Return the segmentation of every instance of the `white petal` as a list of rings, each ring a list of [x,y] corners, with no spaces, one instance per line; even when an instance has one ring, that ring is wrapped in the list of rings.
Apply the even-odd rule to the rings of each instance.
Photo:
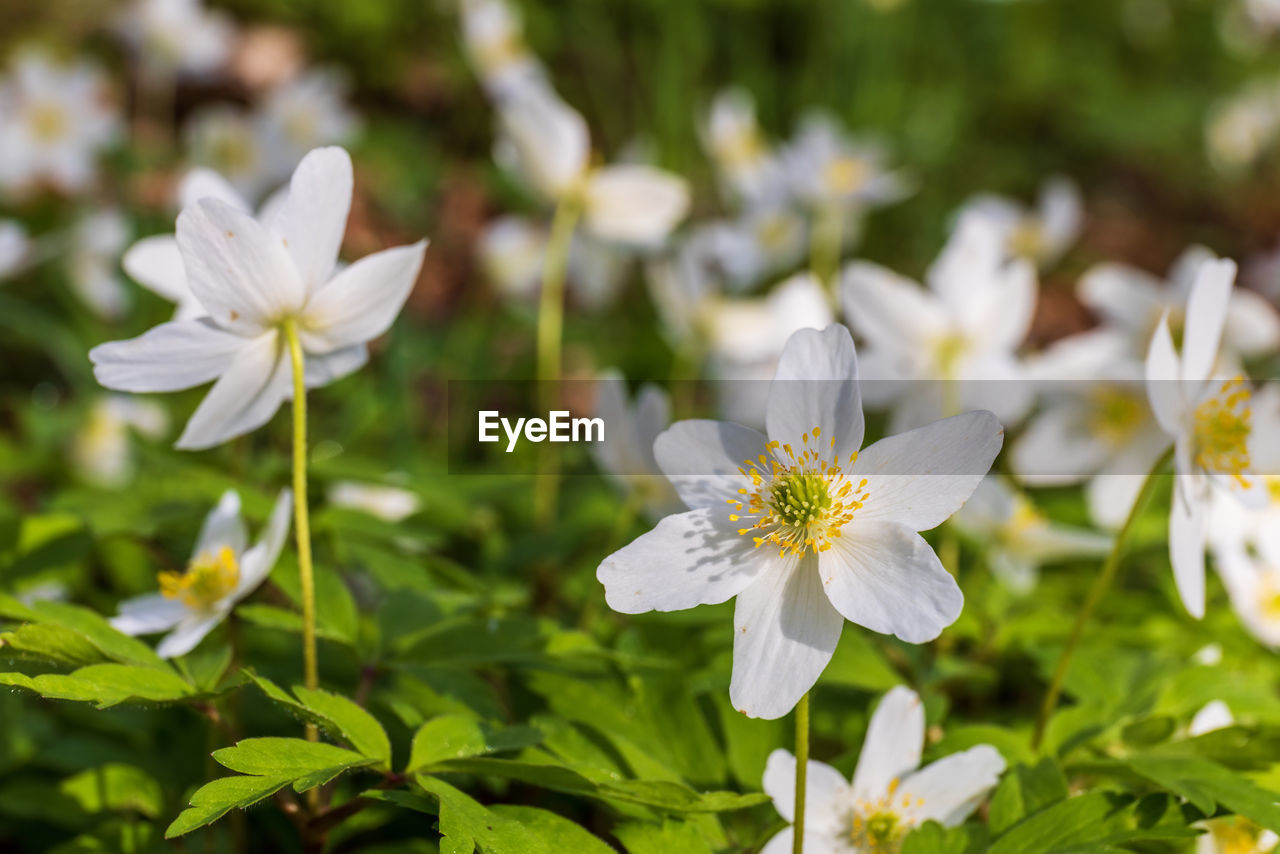
[[[188,613],[187,607],[179,600],[156,593],[133,598],[120,603],[118,615],[110,620],[112,627],[124,634],[134,636],[156,633],[169,630],[178,624]]]
[[[820,830],[836,829],[844,818],[844,814],[852,803],[851,787],[838,770],[827,764],[810,759],[806,766],[805,829]],[[782,749],[776,749],[769,755],[763,777],[762,789],[772,798],[776,810],[785,821],[794,823],[795,778],[797,762],[794,754]]]
[[[215,554],[223,547],[230,548],[237,556],[247,547],[247,534],[241,514],[241,503],[239,495],[233,490],[228,490],[222,496],[219,502],[205,519],[193,550],[193,557],[206,553]]]
[[[969,330],[975,346],[982,352],[1011,353],[1023,343],[1030,328],[1034,313],[1038,289],[1035,268],[1027,259],[1017,259],[1009,263],[980,288],[966,295],[960,318],[965,329]]]
[[[388,249],[366,257],[346,268],[313,295],[305,308],[301,331],[304,345],[309,353],[325,353],[363,343],[385,333],[399,313],[413,288],[422,264],[428,241],[422,240],[412,245]]]
[[[585,192],[584,209],[585,224],[600,239],[641,247],[655,247],[662,243],[688,211],[690,196],[687,183],[676,175],[653,167],[637,164],[624,164],[605,168],[593,174]]]
[[[855,516],[855,521],[892,521],[916,530],[927,530],[940,524],[960,507],[987,473],[1003,443],[1003,428],[991,412],[973,411],[880,440],[860,452],[851,472],[854,481],[864,477],[869,481],[865,491],[868,497]]]
[[[1188,728],[1188,735],[1196,736],[1232,726],[1234,722],[1234,718],[1227,704],[1220,700],[1213,700],[1208,703],[1195,714]]]
[[[1196,490],[1188,484],[1189,476],[1177,475],[1169,522],[1169,541],[1170,555],[1176,587],[1184,605],[1192,616],[1198,619],[1204,617],[1205,603],[1205,563],[1204,559],[1206,508],[1198,496],[1191,494]]]
[[[304,354],[305,366],[305,380],[307,388],[319,388],[343,378],[360,369],[368,362],[369,352],[366,344],[361,343],[320,355]]]
[[[176,239],[173,235],[158,235],[145,238],[134,244],[122,257],[122,266],[126,273],[137,282],[158,295],[172,302],[179,303],[192,298],[181,256]]]
[[[748,460],[758,462],[760,456],[766,454],[767,439],[757,431],[729,422],[696,419],[677,422],[658,436],[654,443],[654,454],[658,465],[667,476],[686,505],[692,509],[705,508],[727,519],[728,499],[741,499],[738,490],[747,486],[748,480],[741,472]]]
[[[1181,380],[1195,382],[1207,379],[1217,358],[1236,271],[1235,263],[1227,259],[1204,262],[1200,267],[1197,278],[1187,302],[1183,344]]]
[[[269,421],[289,392],[291,379],[289,359],[280,344],[278,333],[271,331],[260,336],[245,347],[206,396],[189,421],[175,447],[187,450],[198,450],[208,448],[253,430]]]
[[[1083,204],[1078,187],[1071,180],[1058,176],[1046,182],[1039,201],[1044,240],[1049,257],[1045,260],[1052,261],[1070,246],[1080,232],[1083,209]]]
[[[1146,360],[1146,386],[1152,410],[1160,426],[1171,435],[1176,435],[1180,432],[1183,413],[1186,405],[1180,377],[1179,363],[1166,316],[1161,319],[1152,337]]]
[[[764,548],[755,548],[752,539],[713,521],[714,510],[702,509],[666,516],[653,529],[603,560],[597,571],[597,578],[605,587],[606,603],[620,613],[641,613],[652,610],[670,611],[723,602],[740,593],[762,573],[782,572],[776,553]]]
[[[314,149],[304,157],[293,173],[286,201],[273,222],[283,238],[307,293],[313,293],[332,277],[345,232],[353,192],[353,171],[350,156],[339,146]]]
[[[275,324],[280,318],[295,312],[304,302],[305,291],[297,270],[280,237],[256,222],[250,215],[215,199],[206,199],[182,211],[177,222],[177,239],[192,292],[219,325],[242,334],[254,334]]]
[[[191,651],[227,616],[226,612],[218,611],[210,614],[193,612],[188,614],[161,643],[157,648],[156,652],[159,657],[167,659],[183,656]]]
[[[1081,277],[1077,286],[1077,294],[1081,301],[1107,323],[1125,329],[1143,329],[1161,312],[1164,304],[1162,294],[1164,286],[1160,280],[1146,272],[1126,265],[1106,263],[1094,266]]]
[[[735,708],[750,717],[773,719],[789,713],[801,697],[813,687],[834,653],[844,622],[823,593],[815,561],[810,558],[770,567],[737,596],[734,624],[735,628],[730,698]]]
[[[902,781],[901,790],[903,797],[913,800],[909,814],[919,821],[934,820],[948,827],[962,823],[995,787],[1006,766],[1005,760],[995,748],[989,745],[978,745],[960,753],[940,759]]]
[[[206,198],[217,199],[248,214],[251,210],[248,203],[223,176],[208,168],[198,167],[191,170],[182,178],[178,191],[179,208],[186,208]]]
[[[1031,420],[1013,446],[1009,460],[1012,469],[1021,480],[1032,485],[1053,485],[1077,483],[1097,470],[1109,455],[1110,450],[1101,438],[1093,434],[1085,420],[1080,401],[1074,400],[1046,409]]]
[[[792,334],[784,349],[773,381],[770,386],[767,414],[767,431],[770,439],[785,444],[790,443],[799,451],[803,437],[818,427],[822,433],[812,439],[825,459],[847,460],[861,445],[864,433],[864,419],[859,391],[856,354],[851,334],[844,326],[833,324],[822,330],[802,329]]]
[[[1135,474],[1121,474],[1101,473],[1091,478],[1086,486],[1086,497],[1091,522],[1100,527],[1115,530],[1122,526],[1139,494],[1146,476]]]
[[[922,643],[935,639],[944,628],[956,620],[962,610],[964,598],[954,579],[943,566],[927,542],[912,530],[897,524],[881,522],[860,522],[856,517],[819,557],[821,580],[830,603],[848,620],[880,633],[892,634],[909,643]]]
[[[230,598],[231,602],[238,601],[256,589],[270,574],[281,554],[289,532],[293,499],[292,491],[286,488],[281,491],[257,543],[241,557],[241,575],[236,589]]]
[[[925,734],[925,721],[923,704],[915,692],[903,686],[897,686],[886,693],[870,720],[853,779],[854,798],[875,802],[885,796],[893,780],[901,780],[920,766]]]
[[[226,371],[240,352],[252,344],[251,339],[226,331],[207,318],[203,319],[164,323],[133,339],[105,343],[92,349],[89,354],[97,381],[106,388],[131,392],[152,392],[175,391],[207,383]]]
[[[1260,294],[1239,288],[1233,292],[1229,302],[1223,335],[1226,348],[1239,353],[1248,358],[1266,355],[1275,351],[1280,345],[1280,319],[1274,306]]]
[[[543,83],[521,88],[521,90],[499,104],[499,119],[503,132],[499,150],[507,150],[522,175],[540,192],[552,199],[558,199],[575,185],[588,165],[590,142],[585,119]]]
[[[853,262],[846,267],[841,277],[841,287],[844,315],[853,328],[865,341],[895,353],[914,349],[914,342],[941,336],[947,322],[937,298],[912,281],[880,266],[864,262]]]

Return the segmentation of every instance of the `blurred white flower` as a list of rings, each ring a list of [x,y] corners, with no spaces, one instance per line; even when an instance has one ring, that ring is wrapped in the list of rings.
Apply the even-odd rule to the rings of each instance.
[[[882,145],[870,140],[851,137],[834,117],[819,111],[806,116],[794,137],[782,150],[782,160],[792,195],[814,208],[833,206],[849,210],[862,210],[894,203],[910,195],[910,185],[902,173],[889,171],[886,165],[887,155]]]
[[[1246,630],[1258,641],[1272,648],[1280,648],[1280,475],[1269,474],[1263,477],[1268,500],[1258,506],[1247,506],[1229,494],[1219,492],[1212,496],[1208,513],[1207,538],[1214,563],[1227,591],[1232,606]]]
[[[1212,700],[1195,713],[1191,721],[1188,730],[1188,735],[1193,737],[1229,727],[1234,724],[1234,718],[1227,704],[1220,700]]]
[[[727,194],[732,199],[744,202],[750,207],[760,204],[776,207],[785,200],[784,195],[787,191],[786,178],[781,161],[757,125],[754,100],[748,91],[734,88],[722,91],[715,96],[701,129],[702,140],[716,167]]]
[[[151,439],[159,439],[169,431],[169,417],[167,411],[157,403],[122,395],[107,395],[97,399],[91,407],[86,421],[75,434],[71,450],[72,467],[82,479],[102,488],[117,489],[127,485],[135,475],[135,464],[130,435],[131,430]]]
[[[0,280],[13,276],[25,269],[31,257],[33,247],[27,232],[20,222],[12,220],[0,220]]]
[[[81,217],[72,230],[67,260],[68,272],[73,289],[96,314],[105,319],[117,319],[123,316],[129,303],[129,295],[118,271],[121,254],[130,237],[132,227],[120,210],[111,208],[91,212]]]
[[[807,220],[800,213],[787,206],[769,207],[757,206],[747,209],[737,220],[712,222],[698,227],[690,237],[691,241],[705,241],[708,259],[722,276],[727,288],[739,292],[746,291],[770,275],[796,268],[805,257],[808,238]]]
[[[1243,816],[1233,815],[1206,820],[1198,824],[1208,832],[1196,837],[1196,854],[1269,854],[1277,849],[1280,844],[1280,836]]]
[[[309,70],[271,89],[257,109],[257,119],[262,148],[267,152],[267,171],[272,182],[285,179],[299,160],[310,150],[327,145],[345,144],[351,140],[359,130],[360,120],[347,102],[349,85],[340,72],[332,69]]]
[[[502,296],[512,301],[534,303],[540,291],[550,236],[548,227],[523,217],[508,215],[490,221],[480,239],[478,247],[481,265],[488,279]],[[588,310],[597,310],[611,304],[623,283],[629,259],[623,252],[580,233],[574,235],[570,248],[567,273],[569,297],[578,305]]]
[[[650,520],[656,521],[670,514],[683,511],[685,507],[659,466],[654,455],[654,440],[671,425],[671,398],[662,388],[647,384],[639,388],[633,400],[628,399],[625,379],[616,370],[601,374],[596,384],[594,414],[605,423],[604,442],[592,444],[590,450],[596,465],[608,475],[624,494],[638,502],[639,507]]]
[[[421,501],[416,494],[408,490],[385,485],[363,483],[352,481],[340,481],[332,484],[327,493],[330,504],[341,508],[357,510],[391,523],[399,522],[417,513],[421,506]]]
[[[119,17],[117,31],[143,64],[170,75],[177,72],[200,75],[215,71],[226,63],[231,54],[236,33],[230,17],[221,12],[205,8],[201,0],[134,0]]]
[[[526,85],[542,85],[545,81],[545,71],[524,42],[522,22],[518,10],[505,0],[461,0],[460,6],[463,41],[470,63],[490,96],[498,99],[510,95]]]
[[[670,172],[642,164],[622,163],[593,169],[590,163],[590,143],[585,120],[547,86],[527,87],[499,104],[500,136],[495,150],[500,162],[514,170],[536,192],[551,202],[579,205],[586,229],[599,239],[641,249],[654,248],[661,245],[688,211],[690,196],[686,181]]]
[[[925,738],[924,709],[918,694],[900,685],[888,691],[871,717],[853,778],[847,782],[836,768],[811,759],[807,766],[803,850],[809,854],[884,854],[899,851],[904,837],[917,826],[931,819],[949,827],[961,824],[994,789],[1007,765],[997,749],[984,743],[920,767]],[[770,754],[763,777],[762,789],[772,798],[776,811],[789,825],[795,823],[795,789],[796,757],[780,748]],[[793,849],[793,828],[789,826],[771,838],[760,854],[789,854]]]
[[[991,412],[972,412],[880,441],[860,451],[864,429],[853,340],[844,327],[833,325],[822,331],[801,329],[788,340],[769,393],[766,435],[732,423],[701,420],[677,422],[655,440],[655,458],[690,511],[665,517],[654,529],[604,560],[596,571],[610,607],[622,613],[680,610],[736,598],[731,702],[750,717],[776,718],[786,714],[817,680],[835,651],[845,619],[914,644],[931,640],[960,615],[964,595],[918,531],[938,526],[961,506],[990,467],[1002,443],[1002,430]]]
[[[1260,35],[1269,36],[1280,30],[1280,0],[1240,0],[1240,6],[1250,24],[1257,30]]]
[[[257,200],[277,179],[272,173],[271,155],[265,146],[259,126],[253,115],[242,108],[225,103],[201,108],[188,119],[184,131],[189,161],[195,166],[204,167],[222,176],[235,190],[239,196],[249,200]]]
[[[1225,172],[1238,172],[1254,164],[1275,142],[1280,129],[1280,96],[1274,83],[1268,82],[1261,84],[1257,83],[1215,107],[1208,118],[1205,132],[1206,146],[1210,161],[1217,168]]]
[[[1079,190],[1073,182],[1063,177],[1054,177],[1046,181],[1041,188],[1036,208],[1030,210],[1014,200],[999,195],[983,194],[970,199],[962,208],[959,216],[982,216],[992,221],[1000,231],[1007,254],[1011,257],[1026,257],[1042,269],[1052,266],[1062,257],[1079,236],[1083,219],[1083,204]]]
[[[169,632],[157,648],[157,654],[165,659],[186,655],[232,612],[236,604],[253,592],[268,576],[280,555],[289,529],[291,493],[287,488],[281,492],[258,542],[250,548],[237,492],[228,491],[206,518],[185,571],[166,571],[159,574],[160,592],[129,599],[119,604],[119,615],[111,619],[112,626],[122,633],[135,636]]]
[[[1093,557],[1106,554],[1112,543],[1112,538],[1094,531],[1063,525],[1050,520],[1034,506],[1027,496],[1015,490],[1003,479],[989,475],[977,488],[969,500],[953,517],[954,524],[981,545],[984,559],[999,580],[1015,593],[1027,593],[1036,585],[1040,565],[1078,557]]]
[[[96,155],[118,139],[121,127],[117,107],[110,99],[106,79],[97,67],[84,61],[62,66],[40,51],[26,50],[14,57],[8,74],[0,80],[0,188],[18,193],[44,181],[63,192],[72,193],[84,190],[96,179]]]
[[[341,148],[324,148],[307,154],[294,173],[287,200],[268,226],[219,198],[204,198],[182,212],[177,221],[177,240],[191,291],[207,311],[205,318],[167,322],[134,339],[100,345],[90,352],[98,381],[108,388],[134,392],[176,391],[217,380],[177,441],[180,448],[202,450],[264,425],[292,392],[290,356],[282,326],[295,323],[305,354],[307,387],[320,387],[351,373],[368,361],[367,341],[387,331],[411,291],[423,259],[427,241],[377,252],[335,273],[351,201],[353,178],[350,156]]]
[[[1190,246],[1173,262],[1165,282],[1145,271],[1118,263],[1104,263],[1091,268],[1079,281],[1077,292],[1082,302],[1100,317],[1104,326],[1118,330],[1128,337],[1133,355],[1143,357],[1153,334],[1162,317],[1167,317],[1171,333],[1177,338],[1184,333],[1188,299],[1202,268],[1217,259],[1213,252],[1201,246]],[[1226,309],[1225,326],[1221,341],[1221,355],[1233,365],[1242,359],[1252,359],[1271,354],[1280,348],[1280,314],[1263,296],[1241,288],[1231,290]]]
[[[879,265],[856,260],[844,268],[841,285],[845,318],[865,342],[863,361],[864,393],[870,406],[892,405],[892,429],[906,429],[971,408],[992,409],[1005,425],[1023,418],[1033,401],[1033,393],[1017,353],[1029,330],[1037,296],[1036,269],[1024,259],[1006,261],[1000,231],[987,219],[974,217],[960,221],[944,249],[926,275],[927,289]]]

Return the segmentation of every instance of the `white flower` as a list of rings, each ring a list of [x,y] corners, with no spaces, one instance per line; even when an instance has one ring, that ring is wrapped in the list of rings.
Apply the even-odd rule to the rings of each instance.
[[[1219,491],[1211,497],[1207,527],[1207,539],[1214,563],[1227,591],[1232,606],[1244,627],[1256,639],[1270,648],[1280,648],[1280,476],[1266,475],[1262,479],[1266,487],[1268,501],[1255,507],[1247,506],[1228,494]]]
[[[422,503],[416,494],[407,490],[385,485],[359,483],[352,481],[338,481],[328,489],[328,500],[334,506],[360,511],[391,523],[399,522],[417,513]]]
[[[32,255],[32,243],[25,228],[18,222],[11,220],[0,220],[0,280],[17,274],[26,268]]]
[[[239,197],[256,201],[273,182],[271,154],[266,147],[258,124],[253,116],[242,108],[226,104],[217,104],[197,110],[187,122],[184,134],[190,161],[196,166],[204,167],[222,176],[235,190]]]
[[[710,223],[697,228],[689,238],[689,242],[702,241],[705,245],[706,257],[723,279],[729,289],[739,292],[748,290],[768,275],[796,267],[804,259],[808,244],[808,231],[806,219],[791,207],[783,205],[775,207],[753,206],[735,220]]]
[[[1188,735],[1193,737],[1229,727],[1234,724],[1234,718],[1228,706],[1222,700],[1212,700],[1195,713],[1188,729]]]
[[[282,550],[289,527],[292,494],[288,489],[282,491],[258,542],[251,547],[240,511],[240,497],[233,491],[228,491],[206,518],[185,571],[166,571],[159,575],[160,592],[129,599],[120,604],[119,615],[111,620],[112,626],[122,633],[135,636],[169,632],[156,650],[162,658],[173,658],[187,654],[232,612],[236,604],[253,592],[267,578]]]
[[[1231,260],[1214,260],[1202,264],[1187,302],[1181,354],[1176,351],[1167,319],[1161,320],[1152,339],[1146,365],[1148,395],[1156,420],[1175,444],[1175,485],[1169,524],[1169,550],[1177,588],[1187,610],[1198,619],[1204,615],[1204,549],[1210,501],[1214,489],[1224,489],[1256,501],[1256,485],[1253,462],[1260,454],[1255,440],[1268,438],[1265,431],[1254,431],[1252,390],[1240,375],[1230,379],[1211,378],[1224,329],[1236,266]]]
[[[888,691],[872,716],[852,780],[847,782],[836,768],[811,759],[807,764],[804,847],[805,854],[885,854],[899,850],[904,836],[921,824],[932,819],[948,827],[962,824],[995,787],[1007,764],[992,745],[978,745],[920,768],[925,735],[924,709],[919,696],[901,685]],[[783,820],[794,824],[796,758],[781,748],[769,754],[762,785]],[[794,832],[790,826],[771,838],[760,854],[791,854]]]
[[[1166,317],[1175,338],[1183,334],[1186,321],[1185,309],[1192,290],[1204,266],[1216,260],[1216,256],[1205,247],[1193,246],[1183,252],[1171,267],[1166,281],[1127,265],[1108,263],[1095,266],[1081,278],[1077,291],[1082,302],[1102,318],[1104,327],[1121,331],[1131,343],[1131,352],[1140,358],[1145,355],[1151,337],[1162,317]],[[1225,327],[1221,340],[1221,353],[1224,358],[1235,361],[1255,358],[1273,353],[1280,345],[1280,317],[1266,299],[1255,293],[1237,288],[1230,292],[1226,308]]]
[[[846,329],[835,324],[823,331],[805,330],[793,334],[783,353],[768,398],[767,436],[737,424],[700,420],[677,422],[655,441],[655,457],[690,511],[666,517],[651,531],[604,560],[596,572],[612,609],[624,613],[679,610],[736,599],[731,699],[735,708],[752,717],[775,718],[785,715],[814,684],[834,653],[845,619],[914,644],[931,640],[958,617],[964,601],[959,587],[918,532],[937,526],[961,506],[991,465],[1002,443],[1002,430],[991,412],[971,412],[874,443],[861,451],[864,429],[853,340]]]
[[[888,171],[885,166],[886,154],[881,145],[869,140],[850,137],[835,118],[823,113],[813,113],[805,118],[794,138],[784,148],[781,155],[791,192],[797,198],[815,208],[831,206],[856,210],[896,203],[910,193],[909,185],[902,174]]]
[[[40,52],[27,50],[15,57],[9,75],[0,81],[0,187],[12,191],[22,191],[43,180],[64,192],[72,193],[86,189],[95,180],[97,153],[117,140],[120,129],[119,114],[110,99],[104,77],[96,67],[84,62],[62,67]]]
[[[857,261],[846,266],[841,279],[845,318],[865,342],[863,369],[867,401],[873,405],[893,405],[892,429],[905,429],[970,408],[992,409],[1006,425],[1018,421],[1032,405],[1032,391],[1016,353],[1029,329],[1037,296],[1035,268],[1023,258],[1006,262],[1000,232],[983,217],[962,220],[927,275],[927,289],[879,265]]]
[[[604,441],[590,446],[591,454],[597,466],[603,470],[623,492],[634,498],[648,517],[655,521],[685,508],[679,497],[659,467],[654,454],[654,441],[671,424],[671,398],[662,388],[647,384],[640,387],[633,400],[628,400],[625,380],[618,372],[605,372],[596,382],[594,415],[604,421]]]
[[[223,13],[206,9],[200,0],[134,0],[121,16],[117,27],[124,40],[138,55],[142,62],[169,74],[179,72],[200,75],[215,71],[227,61],[232,51],[235,29],[229,17]]]
[[[1036,209],[1029,210],[1016,201],[997,195],[980,195],[966,202],[959,216],[982,216],[991,220],[1002,233],[1004,246],[1009,257],[1026,257],[1043,269],[1056,263],[1076,240],[1082,227],[1083,205],[1078,187],[1068,179],[1057,176],[1045,182],[1040,191]]]
[[[207,312],[191,290],[175,234],[149,236],[133,244],[123,256],[122,265],[128,275],[149,290],[177,305],[175,320],[186,320],[205,316]],[[198,168],[188,172],[180,183],[178,191],[179,210],[192,207],[203,198],[216,199],[246,213],[252,212],[248,203],[222,176],[211,170]],[[260,223],[272,222],[287,197],[287,191],[282,191],[269,197],[255,217]]]
[[[469,60],[490,96],[496,98],[508,96],[527,85],[542,85],[545,81],[545,71],[524,42],[522,23],[518,11],[505,0],[464,0],[460,3],[463,40]]]
[[[68,265],[72,287],[86,304],[99,316],[106,319],[119,319],[125,312],[129,299],[129,295],[117,271],[121,253],[129,239],[131,226],[119,209],[104,209],[83,215],[72,231]]]
[[[1129,514],[1147,473],[1169,444],[1151,412],[1144,384],[1144,365],[1133,357],[1127,335],[1106,327],[1063,338],[1027,361],[1027,370],[1043,400],[1042,410],[1032,416],[1011,449],[1010,466],[1021,482],[1035,487],[1085,483],[1086,500],[1093,524],[1106,528],[1119,528]]]
[[[731,198],[745,201],[749,206],[764,203],[774,206],[785,199],[779,197],[787,191],[782,163],[762,133],[757,123],[754,101],[750,93],[742,89],[729,89],[718,93],[712,103],[701,132],[704,145],[714,161],[723,183]]]
[[[690,200],[687,182],[674,174],[648,165],[624,163],[597,168],[590,166],[590,144],[586,121],[547,86],[528,87],[499,104],[501,135],[496,148],[500,161],[514,169],[536,192],[554,203],[566,202],[580,206],[586,228],[600,239],[637,248],[652,248],[661,244],[686,214]]]
[[[1206,146],[1210,161],[1217,169],[1228,173],[1237,172],[1254,164],[1275,142],[1280,129],[1280,100],[1274,83],[1268,82],[1264,84],[1255,84],[1219,105],[1211,113],[1206,126]]]
[[[1208,831],[1196,839],[1196,854],[1271,854],[1280,844],[1280,836],[1269,830],[1242,816],[1226,816],[1201,822],[1197,825]]]
[[[156,403],[122,395],[110,395],[99,398],[92,406],[85,424],[74,435],[71,454],[73,467],[82,478],[102,488],[117,489],[128,484],[133,478],[135,466],[129,435],[131,429],[149,438],[156,439],[168,432],[169,420],[167,411]]]
[[[317,147],[347,143],[359,130],[359,119],[347,103],[348,83],[337,70],[329,69],[309,71],[292,78],[273,88],[258,108],[258,131],[268,158],[267,170],[272,181],[286,177],[295,164],[309,151]]]
[[[522,217],[509,215],[497,218],[488,224],[479,241],[480,262],[489,280],[503,297],[515,301],[534,303],[541,287],[549,238],[548,228]],[[624,281],[628,258],[624,253],[580,233],[572,238],[567,273],[569,294],[576,303],[589,310],[599,309],[613,301]]]
[[[290,359],[282,324],[295,323],[306,358],[305,376],[308,387],[321,387],[360,368],[368,359],[366,342],[387,331],[411,291],[422,262],[427,241],[378,252],[334,273],[351,200],[353,178],[350,157],[340,148],[325,148],[307,154],[294,173],[287,200],[269,226],[219,199],[205,198],[183,211],[177,222],[177,239],[190,288],[206,310],[207,317],[161,324],[138,338],[101,345],[90,352],[98,381],[108,388],[136,392],[174,391],[217,380],[179,438],[178,448],[207,448],[262,426],[292,394]]]
[[[1032,504],[1026,496],[1016,491],[1003,479],[989,476],[977,487],[972,496],[953,518],[954,524],[981,545],[983,558],[1000,581],[1015,592],[1026,593],[1035,586],[1040,565],[1075,557],[1091,557],[1105,554],[1111,546],[1112,538],[1096,532],[1052,522]]]

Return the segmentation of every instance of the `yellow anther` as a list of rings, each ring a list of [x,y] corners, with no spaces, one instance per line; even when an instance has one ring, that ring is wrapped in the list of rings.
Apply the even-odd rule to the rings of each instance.
[[[180,600],[190,608],[197,610],[208,610],[234,591],[239,581],[240,569],[236,554],[230,547],[223,546],[215,553],[203,552],[190,562],[185,572],[168,571],[160,573],[158,579],[161,592],[167,598]]]

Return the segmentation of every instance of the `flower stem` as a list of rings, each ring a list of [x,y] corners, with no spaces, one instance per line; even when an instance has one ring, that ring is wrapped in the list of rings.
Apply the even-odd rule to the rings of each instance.
[[[838,204],[828,203],[818,208],[815,213],[810,236],[810,269],[826,290],[833,306],[838,306],[839,301],[838,288],[838,275],[843,236],[843,213]]]
[[[1049,718],[1056,707],[1071,660],[1081,638],[1087,621],[1112,583],[1118,570],[1124,546],[1136,520],[1141,514],[1149,500],[1160,475],[1173,457],[1174,450],[1170,448],[1156,462],[1146,477],[1124,523],[1117,533],[1111,549],[1078,614],[1066,644],[1059,658],[1048,690],[1045,696],[1037,719],[1032,742],[1033,751],[1039,749],[1044,737]]]
[[[806,691],[795,708],[795,755],[796,759],[792,854],[803,854],[805,829],[805,813],[807,770],[809,751],[809,695]]]
[[[569,254],[580,208],[576,200],[567,198],[559,203],[555,212],[544,265],[540,297],[536,345],[537,357],[537,376],[542,407],[547,413],[555,406],[557,392],[556,384],[561,379],[565,283]],[[534,513],[539,526],[544,526],[554,516],[559,475],[554,454],[549,447],[544,448],[535,489]]]
[[[282,323],[290,355],[293,381],[293,480],[295,531],[299,566],[303,619],[304,680],[307,688],[313,690],[318,689],[318,670],[316,646],[316,619],[314,573],[312,561],[307,494],[307,443],[305,365],[296,323],[290,319]],[[307,724],[307,740],[318,741],[318,733],[314,724]]]

